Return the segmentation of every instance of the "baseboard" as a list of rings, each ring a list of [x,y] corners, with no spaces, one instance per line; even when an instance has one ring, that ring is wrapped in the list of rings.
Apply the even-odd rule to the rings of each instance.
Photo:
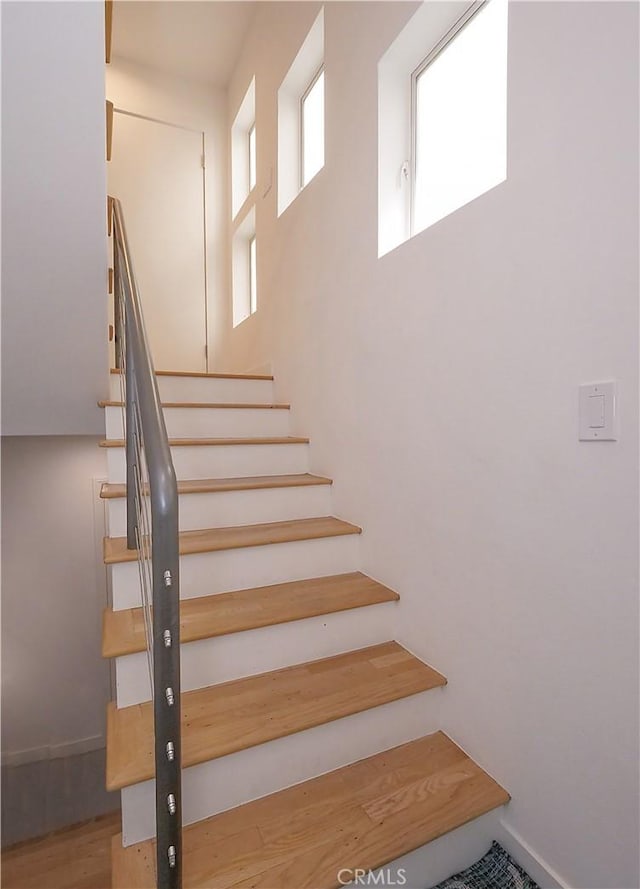
[[[542,889],[572,889],[571,885],[554,870],[517,832],[506,823],[505,819],[501,819],[496,826],[496,839],[522,868],[529,874]]]
[[[53,831],[91,819],[120,808],[120,793],[108,793],[105,789],[105,748],[85,750],[95,744],[95,739],[84,739],[74,743],[75,748],[84,747],[84,752],[61,756],[62,748],[69,749],[69,745],[59,745],[54,748],[40,748],[56,755],[10,766],[3,765],[1,771],[2,847],[29,839],[43,836]],[[22,751],[31,757],[35,751]]]
[[[48,745],[15,751],[2,751],[1,763],[3,767],[12,768],[32,763],[41,762],[45,760],[62,759],[95,751],[105,747],[105,739],[103,735],[98,735],[54,745]]]

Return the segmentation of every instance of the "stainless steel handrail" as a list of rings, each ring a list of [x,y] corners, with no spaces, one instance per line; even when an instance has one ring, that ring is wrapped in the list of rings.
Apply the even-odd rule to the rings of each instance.
[[[148,552],[151,566],[152,642],[153,678],[152,684],[155,742],[157,868],[156,875],[158,889],[180,889],[182,882],[181,750],[181,733],[178,502],[177,483],[153,365],[120,201],[112,198],[116,316],[121,312],[117,346],[121,351],[121,371],[125,376],[125,423],[127,482],[127,546],[138,551],[142,559]],[[148,494],[152,527],[145,529],[139,519],[141,502]],[[149,484],[141,486],[144,465]]]

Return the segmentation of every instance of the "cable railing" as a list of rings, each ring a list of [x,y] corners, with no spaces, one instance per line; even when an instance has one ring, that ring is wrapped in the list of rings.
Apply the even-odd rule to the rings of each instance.
[[[116,318],[116,364],[119,369],[125,434],[127,498],[127,547],[137,550],[154,720],[156,800],[156,881],[158,889],[182,889],[181,755],[178,503],[177,484],[154,370],[145,330],[140,298],[135,276],[120,201],[112,198],[110,203],[113,223],[114,283]]]

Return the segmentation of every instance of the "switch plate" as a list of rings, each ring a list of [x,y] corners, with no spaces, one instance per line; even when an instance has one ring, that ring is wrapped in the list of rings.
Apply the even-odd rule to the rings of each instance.
[[[579,441],[615,441],[618,437],[618,426],[617,385],[615,381],[608,381],[599,383],[580,385],[579,390]]]

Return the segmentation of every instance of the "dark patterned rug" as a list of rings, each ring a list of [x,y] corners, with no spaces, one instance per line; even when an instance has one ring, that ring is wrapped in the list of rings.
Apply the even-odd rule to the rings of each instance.
[[[485,856],[468,868],[440,883],[432,889],[540,889],[533,880],[509,855],[497,842],[493,842],[490,850]]]

